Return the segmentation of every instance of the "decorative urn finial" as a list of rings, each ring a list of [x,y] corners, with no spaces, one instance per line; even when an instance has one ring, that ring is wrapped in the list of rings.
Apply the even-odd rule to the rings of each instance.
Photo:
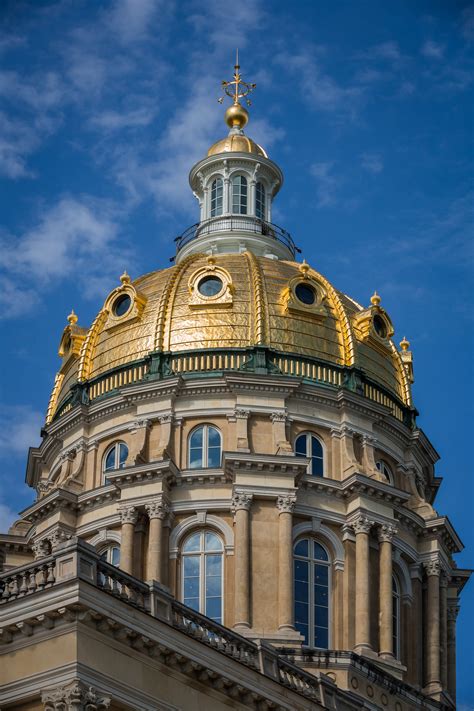
[[[404,336],[402,340],[399,345],[400,345],[400,347],[403,352],[407,352],[408,351],[410,346],[410,342],[407,340],[405,336]]]
[[[225,121],[230,128],[238,131],[242,131],[249,119],[248,111],[241,104],[239,100],[246,97],[256,88],[256,84],[243,82],[241,78],[239,61],[237,48],[236,53],[236,62],[234,66],[234,73],[232,81],[222,81],[222,87],[226,95],[233,99],[233,104],[225,111]],[[219,103],[223,103],[224,95],[218,99]],[[250,99],[246,99],[247,106],[251,105]]]
[[[71,311],[67,318],[67,319],[68,322],[71,326],[76,324],[78,320],[78,318],[73,309],[71,309]]]
[[[120,280],[122,284],[129,284],[131,281],[130,277],[126,271],[126,269],[120,277]]]
[[[375,290],[370,300],[373,306],[379,306],[381,302],[381,298],[377,293]]]

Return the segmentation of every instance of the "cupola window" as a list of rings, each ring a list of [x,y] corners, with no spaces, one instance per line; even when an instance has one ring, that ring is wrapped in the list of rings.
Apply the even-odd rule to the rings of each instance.
[[[221,178],[217,178],[212,182],[211,193],[211,217],[222,215],[223,211],[223,181]]]
[[[131,297],[127,294],[121,294],[115,301],[112,308],[113,312],[116,317],[121,317],[125,315],[129,310],[131,306]]]
[[[189,468],[193,469],[210,468],[218,468],[221,464],[221,435],[218,429],[211,425],[207,425],[200,426],[193,430],[189,438]]]
[[[107,473],[125,467],[126,462],[128,455],[128,446],[123,442],[117,442],[108,449],[104,457],[103,464],[103,470],[105,482],[107,482],[106,477]]]
[[[307,305],[311,305],[315,303],[316,299],[316,294],[315,290],[311,285],[304,283],[298,283],[295,288],[295,293],[297,297],[303,304]]]
[[[262,182],[257,182],[256,186],[255,199],[255,213],[258,218],[265,221],[265,211],[266,207],[265,202],[265,190],[264,186]]]
[[[328,649],[329,644],[329,608],[330,586],[330,562],[328,553],[320,543],[312,539],[302,539],[296,543],[294,550],[294,591],[295,613],[295,627],[304,636],[304,644],[313,647]]]
[[[218,623],[222,623],[223,617],[222,613],[223,585],[223,545],[221,540],[213,531],[204,530],[192,534],[185,540],[182,550],[182,599],[185,605],[209,617]]]
[[[211,297],[215,296],[220,293],[223,287],[223,281],[218,277],[213,275],[209,275],[201,279],[198,284],[198,290],[201,295],[207,297]]]
[[[386,324],[384,320],[380,315],[376,314],[373,318],[373,326],[375,331],[379,337],[383,339],[387,338],[387,328]]]
[[[307,457],[312,459],[307,472],[314,476],[323,476],[324,472],[324,465],[323,448],[319,439],[311,433],[305,433],[298,436],[295,442],[295,452],[296,456]]]
[[[247,180],[244,176],[240,175],[232,177],[232,212],[235,214],[247,214],[248,185]]]

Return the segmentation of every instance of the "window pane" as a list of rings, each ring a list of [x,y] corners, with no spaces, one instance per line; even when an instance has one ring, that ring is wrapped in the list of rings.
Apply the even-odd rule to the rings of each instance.
[[[295,453],[300,456],[306,456],[306,435],[301,435],[296,439],[295,446]]]
[[[208,445],[211,447],[220,447],[221,442],[220,435],[219,431],[215,428],[210,426],[208,428]]]
[[[308,556],[308,541],[307,539],[303,539],[296,544],[295,549],[295,554],[298,555],[306,557]]]
[[[208,576],[206,579],[206,589],[205,591],[206,597],[215,597],[221,595],[221,576]]]
[[[195,533],[187,539],[183,547],[183,551],[187,552],[192,551],[196,551],[200,550],[200,539],[201,533]],[[194,557],[195,558],[185,558],[185,561],[198,561],[198,558]],[[185,565],[192,565],[188,562],[185,562]]]
[[[206,532],[205,537],[205,550],[210,551],[222,551],[222,543],[219,537],[215,534],[210,532]]]
[[[315,629],[315,646],[321,648],[328,649],[328,629],[326,628],[319,627]]]
[[[314,612],[315,616],[316,626],[328,627],[328,608],[326,607],[315,606]]]
[[[222,619],[222,602],[220,597],[211,597],[206,599],[206,609],[205,614],[212,619],[220,623]]]
[[[183,601],[185,605],[199,612],[199,598],[187,598],[185,597]]]
[[[265,192],[263,184],[259,181],[256,186],[256,197],[255,212],[257,217],[261,219],[265,219]]]
[[[128,446],[123,443],[121,443],[117,446],[119,446],[119,466],[120,468],[124,466],[127,458],[128,456]]]
[[[222,554],[216,555],[210,555],[206,556],[206,575],[221,575],[222,563]]]
[[[203,466],[202,453],[202,449],[190,449],[190,455],[189,468],[202,468]]]
[[[109,452],[106,457],[104,470],[107,471],[115,469],[115,459],[116,447],[114,446]]]
[[[187,598],[199,597],[199,577],[186,577],[184,580],[184,597]]]
[[[316,605],[328,605],[328,590],[327,586],[319,585],[314,585],[314,597]]]
[[[306,582],[308,581],[309,565],[307,562],[299,560],[295,560],[294,570],[295,574],[295,580]]]
[[[315,541],[314,544],[314,558],[317,560],[322,560],[327,561],[328,559],[328,555],[325,549],[320,544]]]
[[[203,427],[200,427],[193,431],[191,435],[190,440],[190,448],[202,448],[203,440]]]
[[[313,457],[317,457],[322,458],[323,456],[323,451],[321,443],[316,437],[312,436],[311,439],[311,456]]]
[[[295,622],[295,627],[298,632],[303,635],[304,639],[304,644],[308,645],[308,625],[301,622]]]
[[[113,547],[111,550],[110,562],[115,566],[119,566],[120,562],[120,549],[117,547]]]
[[[311,463],[311,474],[314,476],[323,476],[323,459],[313,457]]]
[[[295,581],[295,590],[294,594],[295,598],[295,601],[299,602],[303,602],[308,603],[309,586],[307,582],[301,581]]]
[[[221,461],[221,451],[220,447],[209,447],[208,452],[208,468],[216,468],[220,467]]]
[[[295,602],[295,621],[301,622],[307,625],[308,621],[309,606],[306,603],[300,602]]]

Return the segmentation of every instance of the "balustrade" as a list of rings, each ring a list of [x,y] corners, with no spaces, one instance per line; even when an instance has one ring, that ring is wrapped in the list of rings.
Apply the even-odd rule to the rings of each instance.
[[[15,599],[29,595],[51,586],[55,583],[55,557],[49,556],[33,563],[27,564],[10,571],[5,572],[0,575],[0,604],[4,604]]]

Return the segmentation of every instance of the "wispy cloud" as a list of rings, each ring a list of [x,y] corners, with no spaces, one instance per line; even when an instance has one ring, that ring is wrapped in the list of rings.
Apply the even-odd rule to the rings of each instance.
[[[382,158],[380,154],[374,153],[363,153],[361,156],[361,165],[363,169],[371,173],[376,174],[381,173],[384,167]]]
[[[310,170],[311,175],[316,179],[316,206],[320,208],[332,206],[337,202],[337,193],[341,180],[333,173],[333,162],[319,162],[311,165]]]
[[[3,457],[13,455],[26,455],[28,447],[37,445],[40,441],[40,430],[44,420],[44,415],[28,406],[16,405],[12,406],[0,405],[0,456]]]
[[[105,110],[91,117],[90,124],[106,131],[114,131],[121,130],[132,127],[141,127],[149,125],[154,119],[157,111],[150,107],[143,106],[136,109],[131,109],[127,111],[123,111]]]
[[[420,50],[422,55],[428,58],[437,60],[442,59],[444,54],[445,48],[441,45],[432,40],[425,41]]]

